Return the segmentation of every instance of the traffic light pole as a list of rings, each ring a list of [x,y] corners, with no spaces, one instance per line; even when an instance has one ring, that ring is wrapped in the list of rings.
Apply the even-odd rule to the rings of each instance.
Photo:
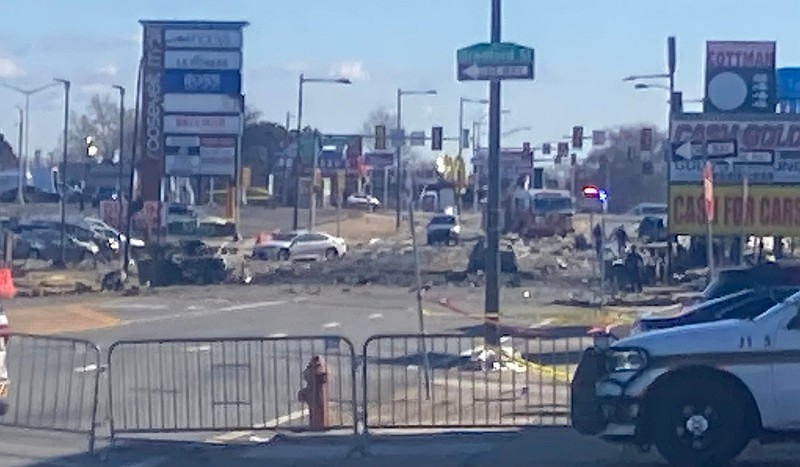
[[[501,83],[499,79],[490,80],[489,99],[489,154],[487,163],[488,167],[488,198],[486,232],[486,246],[485,273],[486,277],[485,302],[486,331],[485,338],[487,345],[499,345],[498,327],[500,298],[500,267],[499,254],[500,232],[499,218],[500,212],[500,142],[501,98]],[[501,0],[492,0],[491,23],[491,43],[501,43]]]
[[[401,167],[402,143],[396,140],[396,174],[395,178],[396,186],[396,227],[396,231],[400,231],[401,221]],[[396,135],[400,134],[402,122],[401,115],[402,98],[403,92],[399,87],[397,90],[396,125]]]

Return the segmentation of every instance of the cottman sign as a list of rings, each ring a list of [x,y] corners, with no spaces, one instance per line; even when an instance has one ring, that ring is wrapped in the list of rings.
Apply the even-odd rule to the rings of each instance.
[[[742,115],[725,115],[711,116],[707,114],[683,114],[675,117],[671,141],[674,146],[685,142],[700,143],[715,141],[736,140],[738,156],[731,164],[720,163],[715,165],[714,170],[715,183],[729,183],[740,184],[746,174],[751,183],[800,184],[800,115],[779,114],[763,115],[752,114]],[[701,160],[683,160],[677,158],[672,161],[670,177],[671,183],[701,183],[703,164]]]

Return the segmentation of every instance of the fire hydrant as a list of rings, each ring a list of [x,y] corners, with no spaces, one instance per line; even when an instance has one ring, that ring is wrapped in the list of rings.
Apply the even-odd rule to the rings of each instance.
[[[320,356],[314,356],[309,362],[302,375],[307,385],[298,392],[298,399],[308,405],[309,415],[309,427],[311,431],[324,431],[327,426],[329,421],[328,406],[328,392],[327,388],[328,376],[327,369],[323,360]]]

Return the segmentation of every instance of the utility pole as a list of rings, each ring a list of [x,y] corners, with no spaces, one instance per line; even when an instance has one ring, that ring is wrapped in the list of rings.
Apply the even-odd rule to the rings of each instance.
[[[63,133],[63,148],[61,174],[60,200],[61,214],[60,245],[60,266],[65,268],[66,262],[66,217],[67,173],[68,147],[69,125],[69,104],[71,83],[69,80],[56,78],[54,81],[63,85],[64,93],[64,110]]]
[[[118,216],[117,216],[119,227],[122,228],[122,219],[124,207],[123,194],[122,196],[123,188],[124,173],[123,164],[124,132],[124,117],[125,109],[124,105],[125,91],[125,87],[118,85],[112,85],[113,88],[118,90],[120,99],[119,104],[119,138],[118,142],[119,148],[118,173]],[[128,200],[129,205],[131,200]],[[126,237],[126,242],[129,241]]]
[[[401,162],[401,158],[404,141],[395,141],[396,149],[396,173],[395,177],[396,189],[396,231],[400,231],[401,221],[401,173],[402,167]],[[397,99],[396,106],[396,135],[399,140],[402,125],[401,111],[403,91],[398,87],[396,98]]]
[[[500,231],[499,219],[500,209],[500,137],[501,103],[501,83],[499,79],[490,80],[489,91],[489,126],[488,187],[486,259],[485,264],[486,269],[485,312],[487,322],[486,337],[486,344],[496,345],[499,343],[498,329],[500,292],[500,268],[499,253]],[[491,23],[491,43],[501,43],[501,0],[492,0]]]
[[[25,174],[23,159],[23,144],[24,125],[26,120],[22,107],[17,106],[19,117],[19,126],[17,150],[18,166],[18,188],[17,199],[20,204],[24,204],[24,198]]]

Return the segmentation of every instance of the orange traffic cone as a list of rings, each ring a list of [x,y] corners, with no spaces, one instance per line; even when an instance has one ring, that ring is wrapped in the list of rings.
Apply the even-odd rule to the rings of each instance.
[[[0,299],[9,299],[15,297],[16,291],[13,281],[12,273],[10,268],[0,268]]]

